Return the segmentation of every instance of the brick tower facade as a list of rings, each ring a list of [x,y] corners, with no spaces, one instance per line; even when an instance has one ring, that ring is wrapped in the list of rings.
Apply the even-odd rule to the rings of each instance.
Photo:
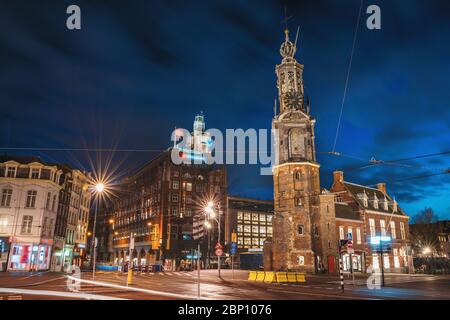
[[[296,45],[290,41],[288,30],[285,30],[285,40],[282,44],[280,50],[282,61],[276,68],[279,110],[275,109],[275,115],[272,122],[272,127],[275,131],[276,135],[274,148],[278,155],[278,164],[273,167],[274,191],[274,207],[273,238],[269,251],[270,258],[266,260],[266,269],[277,270],[298,270],[310,272],[315,272],[314,235],[314,222],[319,211],[319,197],[320,192],[319,165],[316,161],[314,129],[315,120],[310,114],[309,100],[305,98],[303,84],[303,66],[294,57],[296,50]]]

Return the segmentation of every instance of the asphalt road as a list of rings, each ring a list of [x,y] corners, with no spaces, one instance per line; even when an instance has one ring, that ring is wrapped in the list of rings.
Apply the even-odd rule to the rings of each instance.
[[[200,298],[210,300],[245,300],[249,299],[266,300],[334,300],[339,299],[352,300],[406,299],[443,300],[450,300],[450,276],[398,275],[386,275],[386,287],[381,289],[368,289],[365,276],[357,276],[354,283],[351,277],[346,277],[345,292],[341,291],[337,276],[319,275],[306,276],[306,283],[298,284],[270,284],[247,281],[248,272],[238,270],[232,274],[230,270],[222,270],[222,278],[218,277],[216,270],[202,270],[200,280]],[[37,273],[19,273],[9,272],[0,274],[0,300],[45,299],[189,299],[197,300],[198,296],[198,281],[196,272],[171,272],[152,274],[134,274],[132,285],[126,286],[127,275],[123,273],[97,272],[93,281],[91,273],[82,273],[79,288],[67,278],[66,274],[45,272]]]

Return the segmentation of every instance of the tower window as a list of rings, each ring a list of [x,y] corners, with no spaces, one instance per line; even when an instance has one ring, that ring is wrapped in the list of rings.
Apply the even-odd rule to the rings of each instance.
[[[302,206],[302,201],[301,197],[296,197],[295,200],[295,206],[298,207]]]
[[[301,172],[300,171],[296,171],[294,175],[295,176],[295,180],[298,181],[302,180],[301,179]]]
[[[304,235],[304,226],[302,225],[298,225],[298,229],[297,232],[298,230],[298,235]]]

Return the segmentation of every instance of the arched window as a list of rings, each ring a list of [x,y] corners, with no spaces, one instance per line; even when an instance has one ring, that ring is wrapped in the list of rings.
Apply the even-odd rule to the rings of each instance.
[[[296,171],[294,174],[295,181],[300,181],[301,179],[301,173],[300,171]]]
[[[297,232],[298,230],[298,235],[304,235],[304,226],[302,225],[298,225]]]

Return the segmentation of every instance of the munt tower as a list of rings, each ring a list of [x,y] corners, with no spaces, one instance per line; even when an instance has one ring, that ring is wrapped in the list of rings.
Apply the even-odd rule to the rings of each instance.
[[[287,28],[285,34],[285,40],[282,44],[280,50],[282,61],[275,68],[277,78],[278,98],[275,103],[272,125],[275,134],[274,151],[278,153],[278,163],[273,166],[274,202],[273,238],[266,242],[264,249],[264,266],[266,270],[294,270],[310,272],[315,272],[321,264],[323,259],[328,253],[322,252],[323,244],[330,240],[334,242],[333,238],[328,239],[322,226],[330,222],[324,220],[335,220],[331,215],[329,219],[325,215],[321,215],[324,206],[333,206],[333,195],[320,195],[319,165],[316,161],[316,157],[314,127],[316,120],[311,116],[309,98],[305,97],[303,78],[303,72],[304,66],[295,60],[295,54],[297,50],[297,43],[291,42]]]

